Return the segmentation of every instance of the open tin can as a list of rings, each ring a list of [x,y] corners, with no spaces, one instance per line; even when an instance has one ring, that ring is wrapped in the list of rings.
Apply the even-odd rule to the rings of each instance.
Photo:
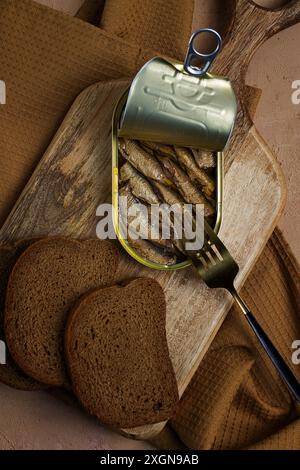
[[[140,263],[151,268],[161,270],[176,270],[184,268],[192,264],[191,260],[187,258],[175,264],[169,265],[155,263],[144,258],[131,246],[129,241],[122,236],[119,224],[119,164],[118,139],[123,138],[153,142],[203,150],[213,152],[216,157],[216,164],[214,172],[215,186],[215,206],[214,229],[217,234],[221,225],[222,217],[224,166],[224,156],[223,151],[229,141],[235,121],[237,106],[235,95],[230,82],[227,78],[209,74],[208,69],[221,48],[221,39],[218,33],[209,29],[203,29],[196,32],[192,35],[184,64],[162,57],[156,57],[145,64],[135,77],[131,85],[122,96],[116,106],[113,114],[112,131],[112,187],[113,219],[115,231],[120,242],[127,252]],[[211,54],[203,54],[195,50],[194,43],[195,37],[204,32],[208,32],[214,34],[217,40],[217,46]],[[203,66],[194,66],[194,60],[200,58]]]

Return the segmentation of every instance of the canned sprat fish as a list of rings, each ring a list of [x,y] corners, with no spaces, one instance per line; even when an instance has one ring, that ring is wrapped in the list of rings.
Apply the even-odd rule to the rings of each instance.
[[[208,74],[208,70],[221,46],[221,37],[215,32],[218,43],[216,49],[210,54],[201,54],[194,49],[194,39],[200,33],[213,30],[199,30],[191,38],[184,65],[164,58],[154,58],[144,65],[116,106],[113,118],[112,147],[113,182],[113,215],[115,228],[118,238],[128,253],[141,263],[151,268],[172,270],[183,268],[191,264],[190,260],[186,257],[179,240],[175,237],[150,239],[144,233],[153,233],[149,228],[148,209],[159,204],[167,205],[188,203],[195,207],[202,204],[206,218],[217,232],[221,224],[222,214],[223,170],[223,151],[230,137],[236,116],[236,100],[229,79]],[[119,209],[119,196],[125,196],[128,206],[141,202],[146,206],[144,216],[139,221],[142,235],[139,239],[124,237],[120,226]],[[200,57],[204,63],[202,67],[196,67],[193,60]]]

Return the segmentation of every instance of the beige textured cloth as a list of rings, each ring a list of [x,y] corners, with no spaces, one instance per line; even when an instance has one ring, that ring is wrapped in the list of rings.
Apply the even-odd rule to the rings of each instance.
[[[106,0],[100,22],[101,28],[133,44],[137,44],[142,48],[147,49],[151,48],[171,57],[183,60],[185,56],[192,30],[207,26],[217,29],[226,40],[227,27],[232,23],[232,8],[230,2],[222,0],[209,0],[210,6],[207,10],[207,1],[199,0]],[[206,20],[209,24],[203,22],[201,15],[204,7]],[[215,46],[215,39],[211,41],[212,50]],[[210,47],[206,42],[207,51]],[[200,44],[195,44],[201,48]]]
[[[158,0],[108,0],[105,5],[100,24],[102,28],[117,36],[133,43],[162,51],[168,56],[183,58],[186,52],[187,45],[191,34],[191,27],[193,19],[194,6],[194,2],[190,0],[170,0],[166,1]]]
[[[146,1],[140,21],[132,21],[130,29],[123,33],[113,29],[113,11],[117,18],[120,13],[117,7],[122,1],[106,0],[101,25],[110,31],[105,31],[79,20],[38,5],[29,0],[0,0],[0,31],[2,42],[0,73],[8,87],[8,104],[0,108],[0,162],[2,170],[0,176],[0,217],[2,221],[52,137],[72,101],[80,91],[92,83],[110,78],[132,75],[147,57],[155,54],[150,48],[181,58],[186,46],[187,33],[192,21],[190,13],[182,19],[181,2],[172,2],[172,9],[167,9],[165,0]],[[300,448],[299,412],[277,375],[257,344],[240,314],[232,309],[179,404],[176,416],[165,431],[155,441],[158,446],[169,448],[184,446],[195,449],[283,448],[292,449]],[[291,345],[294,339],[300,339],[299,303],[299,269],[279,233],[275,231],[243,289],[243,296],[291,365]],[[153,26],[146,33],[144,16],[146,12]],[[194,2],[185,0],[188,12],[193,10]],[[176,51],[171,47],[174,36],[183,42],[176,42]],[[144,33],[147,39],[142,45],[137,41]],[[171,19],[180,18],[182,29]],[[299,366],[294,366],[295,372],[300,379]],[[129,10],[131,15],[142,14],[136,10]],[[123,0],[130,8],[132,0]],[[125,40],[115,35],[126,35]],[[166,42],[166,33],[172,41]],[[161,26],[168,24],[168,31]]]
[[[101,80],[131,76],[140,66],[143,61],[142,52],[138,46],[130,44],[81,20],[53,10],[29,0],[0,0],[0,24],[1,44],[0,79],[5,81],[7,89],[7,103],[0,107],[0,223],[1,226],[17,198],[76,96],[86,87]]]

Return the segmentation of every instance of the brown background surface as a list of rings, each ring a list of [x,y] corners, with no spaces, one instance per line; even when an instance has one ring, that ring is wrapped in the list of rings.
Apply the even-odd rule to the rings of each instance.
[[[297,209],[299,204],[299,190],[298,186],[300,167],[298,156],[300,107],[291,103],[292,82],[300,78],[300,68],[299,53],[297,49],[297,39],[300,33],[300,25],[290,28],[268,41],[254,56],[248,72],[247,82],[262,89],[262,96],[255,117],[256,127],[275,152],[285,172],[288,183],[289,194],[286,210],[280,222],[280,227],[296,256],[300,259],[299,237],[300,233],[300,221]],[[0,448],[4,449],[17,448],[55,448],[59,449],[76,448],[95,449],[140,448],[148,444],[129,441],[105,429],[82,412],[72,408],[43,393],[30,394],[15,391],[1,385],[0,398],[2,405],[2,414],[0,434]],[[208,23],[219,14],[222,2],[215,0],[199,0],[199,7],[202,11],[203,25]],[[40,0],[41,3],[63,10],[69,14],[74,14],[83,0]],[[259,0],[260,5],[270,4],[272,0]],[[274,0],[277,5],[283,2]]]

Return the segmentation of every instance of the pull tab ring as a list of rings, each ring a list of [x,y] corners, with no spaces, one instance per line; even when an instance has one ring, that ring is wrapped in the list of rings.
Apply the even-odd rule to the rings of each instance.
[[[193,33],[190,39],[186,56],[184,64],[184,70],[190,74],[197,77],[201,77],[207,73],[214,60],[218,54],[222,46],[222,38],[218,32],[212,29],[208,28],[198,30]],[[197,51],[194,46],[194,41],[196,37],[203,33],[210,33],[214,35],[217,40],[217,45],[214,51],[207,54]],[[192,64],[194,59],[201,59],[204,64],[202,67],[198,67]]]

